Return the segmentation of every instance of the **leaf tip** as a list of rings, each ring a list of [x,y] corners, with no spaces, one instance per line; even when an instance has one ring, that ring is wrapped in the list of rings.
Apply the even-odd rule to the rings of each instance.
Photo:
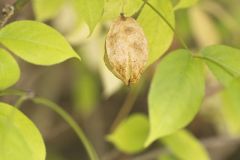
[[[113,135],[114,134],[108,134],[105,138],[105,140],[109,142],[113,142],[113,138],[114,140]]]
[[[152,130],[151,128],[147,139],[144,144],[144,146],[145,148],[149,146],[156,140],[168,134],[163,132],[159,132],[159,131],[154,129],[154,127],[152,127]]]
[[[75,54],[74,58],[79,59],[77,60],[81,61],[81,57],[77,54]]]
[[[147,139],[144,144],[144,148],[145,148],[152,144],[153,142],[153,140],[154,142],[156,138],[153,136],[151,132],[150,133]]]

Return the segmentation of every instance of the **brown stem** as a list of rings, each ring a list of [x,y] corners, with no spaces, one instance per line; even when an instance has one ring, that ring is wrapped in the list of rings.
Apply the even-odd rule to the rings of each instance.
[[[2,10],[1,12],[2,16],[2,19],[0,21],[0,28],[2,28],[14,14],[14,13],[18,11],[26,5],[30,0],[16,0],[16,2],[12,5],[7,4]]]
[[[10,5],[5,5],[5,6],[2,10],[1,12],[3,16],[2,20],[0,20],[0,27],[1,29],[14,14],[14,9],[15,11],[14,6]]]

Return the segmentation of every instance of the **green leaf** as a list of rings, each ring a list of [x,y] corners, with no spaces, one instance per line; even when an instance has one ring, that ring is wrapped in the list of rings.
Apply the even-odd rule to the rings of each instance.
[[[207,152],[201,143],[189,132],[185,130],[180,130],[168,136],[161,138],[160,140],[165,146],[171,150],[174,155],[180,159],[185,160],[210,160],[210,159]]]
[[[139,152],[144,149],[144,143],[147,137],[149,129],[149,125],[146,116],[145,116],[141,114],[134,114],[127,119],[122,122],[112,134],[107,137],[107,139],[111,142],[121,151],[128,153],[135,153]]]
[[[44,24],[39,22],[29,21],[18,21],[10,24],[6,26],[0,30],[0,43],[1,43],[12,51],[17,55],[23,59],[31,63],[39,65],[50,65],[62,62],[67,59],[74,57],[80,59],[78,55],[74,51],[62,35],[52,28]]]
[[[179,1],[174,8],[175,10],[179,9],[186,8],[190,7],[194,5],[199,1],[197,0],[179,0]]]
[[[13,107],[9,105],[4,103],[0,103],[0,155],[0,159],[3,160],[45,160],[45,155],[46,155],[44,142],[38,130],[32,122],[21,112]]]
[[[96,110],[97,105],[100,95],[100,88],[98,83],[97,83],[95,75],[86,67],[82,65],[80,67],[79,64],[76,67],[75,75],[76,75],[74,79],[73,89],[74,97],[73,95],[74,100],[74,104],[76,111],[80,113],[82,117],[86,117],[90,115],[95,108]]]
[[[51,1],[47,0],[33,0],[33,7],[37,20],[42,21],[44,21],[55,17],[58,13],[64,4],[65,2],[65,0],[49,0]]]
[[[6,51],[0,48],[0,90],[3,90],[11,86],[17,82],[20,76],[20,70],[18,65],[14,58]]]
[[[107,0],[105,4],[104,9],[103,20],[110,20],[117,19],[122,11],[123,2],[125,2],[124,7],[124,13],[127,17],[131,16],[137,12],[143,3],[143,1],[141,0],[123,0],[125,1],[119,0]]]
[[[232,81],[235,78],[240,76],[240,50],[230,47],[222,45],[216,45],[205,48],[202,51],[203,56],[206,60],[206,62],[211,71],[212,71],[217,78],[224,86],[228,86]]]
[[[204,85],[204,77],[203,66],[202,61],[198,59],[193,57],[189,51],[185,50],[177,50],[169,55],[161,61],[157,68],[150,88],[150,92],[148,96],[149,109],[150,125],[150,134],[146,143],[148,145],[158,138],[165,136],[174,132],[179,129],[184,127],[191,121],[198,111],[202,100],[204,95],[205,86]]]
[[[240,135],[240,124],[239,126],[240,118],[240,78],[233,80],[231,84],[227,87],[223,93],[223,103],[222,112],[225,119],[227,123],[227,126],[231,134],[236,135]]]
[[[80,17],[87,23],[91,32],[92,32],[99,21],[101,20],[103,12],[104,5],[104,1],[106,0],[72,0],[77,14]]]
[[[162,56],[164,52],[168,49],[173,39],[173,33],[172,31],[166,23],[167,22],[163,21],[161,17],[148,6],[146,4],[145,6],[138,18],[138,21],[143,28],[143,29],[148,41],[148,45],[149,55],[148,64],[155,62],[158,58]],[[149,0],[148,2],[152,5],[169,21],[172,26],[174,26],[175,22],[173,7],[172,6],[171,1],[161,0]]]

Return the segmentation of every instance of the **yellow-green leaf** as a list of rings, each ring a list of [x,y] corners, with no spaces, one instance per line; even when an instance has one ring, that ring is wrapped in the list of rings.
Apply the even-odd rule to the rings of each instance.
[[[62,35],[52,28],[42,23],[33,21],[18,21],[10,24],[6,26],[0,30],[0,42],[21,58],[31,63],[39,65],[50,65],[62,62],[70,58],[80,58],[77,54],[68,43]]]
[[[161,138],[160,140],[166,147],[170,149],[173,154],[177,157],[182,160],[210,160],[210,159],[207,152],[201,143],[189,132],[185,130],[180,130],[168,136]]]
[[[177,50],[172,53],[163,59],[157,68],[150,88],[150,92],[148,96],[149,111],[150,123],[150,133],[146,145],[148,145],[158,138],[168,135],[172,133],[181,128],[185,127],[194,117],[198,111],[202,100],[204,95],[205,86],[204,85],[204,79],[203,64],[201,60],[194,58],[188,50]]]
[[[141,114],[134,114],[127,119],[125,120],[121,123],[119,125],[116,129],[112,134],[108,135],[107,139],[111,142],[121,151],[128,153],[135,153],[139,152],[144,149],[144,143],[147,137],[149,129],[149,125],[146,116],[145,116]]]
[[[91,32],[92,32],[97,24],[101,19],[103,14],[104,2],[106,0],[72,0],[77,14],[80,17],[87,23]]]
[[[210,69],[221,83],[225,86],[227,86],[231,83],[233,79],[239,77],[240,75],[240,49],[238,49],[222,45],[212,45],[214,46],[210,46],[202,50],[201,52],[206,61],[205,61]]]
[[[169,47],[173,39],[173,32],[163,19],[151,8],[148,6],[146,4],[138,18],[138,21],[143,28],[143,29],[148,41],[148,45],[149,55],[148,64],[152,64],[154,62],[164,54]],[[172,1],[160,0],[149,0],[148,2],[156,8],[169,22],[173,27],[175,25],[175,21],[173,8],[171,2]]]
[[[21,112],[15,108],[9,105],[4,103],[0,103],[0,159],[3,160],[45,160],[46,151],[45,150],[45,146],[42,138],[38,130],[32,122]]]
[[[14,58],[6,51],[0,48],[0,90],[3,90],[11,86],[16,83],[20,76],[20,70],[18,65]]]

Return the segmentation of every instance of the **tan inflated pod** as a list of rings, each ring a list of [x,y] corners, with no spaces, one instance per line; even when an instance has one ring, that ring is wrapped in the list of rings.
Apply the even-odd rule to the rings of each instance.
[[[117,77],[123,81],[127,85],[129,85],[137,82],[140,78],[145,66],[148,57],[147,42],[146,38],[142,29],[139,25],[136,20],[130,17],[124,17],[122,14],[111,26],[106,38],[105,49],[106,47],[105,57],[104,55],[105,62],[110,71]]]

